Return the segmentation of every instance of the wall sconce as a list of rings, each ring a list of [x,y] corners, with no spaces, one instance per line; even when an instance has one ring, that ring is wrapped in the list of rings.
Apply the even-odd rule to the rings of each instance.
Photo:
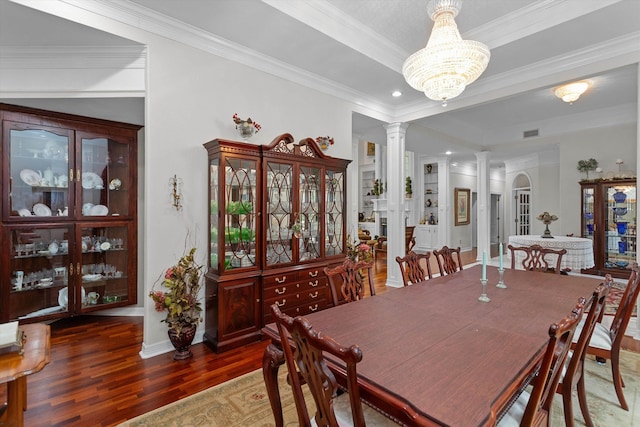
[[[183,197],[181,188],[183,185],[183,181],[175,175],[169,180],[169,184],[171,189],[172,206],[178,211],[182,209],[182,205]]]

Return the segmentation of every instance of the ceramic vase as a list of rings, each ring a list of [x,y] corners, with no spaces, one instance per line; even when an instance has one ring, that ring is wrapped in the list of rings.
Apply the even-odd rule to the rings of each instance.
[[[627,247],[627,242],[625,241],[622,241],[618,242],[619,249],[619,253],[624,254],[622,253],[626,253]]]
[[[625,202],[627,196],[626,195],[623,191],[619,190],[616,190],[616,193],[613,194],[613,199],[614,199],[616,203],[621,203]]]
[[[176,328],[170,328],[168,331],[168,335],[171,342],[175,349],[173,360],[183,360],[192,357],[192,353],[190,348],[196,332],[197,326],[193,324],[182,326],[179,334]]]
[[[618,234],[623,235],[627,232],[627,222],[618,222],[617,225]]]

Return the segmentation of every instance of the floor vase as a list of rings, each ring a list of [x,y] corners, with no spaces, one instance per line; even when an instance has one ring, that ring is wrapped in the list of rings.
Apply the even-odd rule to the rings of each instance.
[[[176,328],[170,328],[168,331],[169,338],[175,349],[173,360],[183,360],[192,357],[191,346],[193,340],[197,329],[196,325],[184,325],[179,332]]]

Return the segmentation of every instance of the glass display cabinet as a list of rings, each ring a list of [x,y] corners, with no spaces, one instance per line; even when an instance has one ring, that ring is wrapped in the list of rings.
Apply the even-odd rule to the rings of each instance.
[[[103,308],[136,303],[136,227],[137,221],[136,146],[138,126],[15,106],[0,104],[0,117],[2,121],[2,167],[1,202],[3,247],[0,289],[0,321],[18,320],[27,321],[63,317]]]
[[[270,306],[276,302],[288,314],[304,314],[326,308],[331,304],[327,280],[322,270],[326,265],[343,261],[346,240],[345,234],[346,170],[349,161],[324,156],[311,138],[295,143],[291,135],[283,134],[267,146],[217,139],[204,144],[208,154],[209,174],[209,266],[206,276],[206,299],[205,342],[216,351],[221,352],[259,339],[262,326],[271,321]]]
[[[636,222],[637,194],[636,181],[627,179],[615,179],[589,183],[581,183],[582,219],[582,237],[593,239],[595,267],[584,272],[601,275],[610,274],[615,277],[627,279],[630,273],[629,265],[636,260],[637,242],[637,226]]]

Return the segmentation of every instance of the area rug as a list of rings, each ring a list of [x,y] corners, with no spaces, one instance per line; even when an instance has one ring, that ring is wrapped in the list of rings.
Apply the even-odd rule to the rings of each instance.
[[[627,282],[619,282],[615,281],[612,285],[606,300],[604,311],[605,311],[605,315],[614,315],[618,307],[627,285]],[[637,305],[638,304],[634,305],[632,317],[637,317]]]
[[[123,423],[120,427],[146,426],[181,427],[202,426],[223,427],[270,427],[275,425],[265,388],[261,370],[257,370],[243,376],[211,388]],[[630,407],[629,412],[621,409],[617,400],[611,379],[610,365],[597,365],[593,359],[588,360],[585,367],[586,387],[588,391],[588,402],[592,419],[597,426],[608,426],[625,427],[640,426],[640,354],[622,351],[622,375],[626,384],[625,395]],[[286,368],[280,370],[281,397],[284,411],[285,425],[292,427],[298,425],[296,411],[291,392],[285,381]],[[564,426],[564,419],[561,396],[557,394],[554,400],[553,421],[552,426]],[[574,414],[577,426],[585,426],[577,401],[577,396],[574,396]]]

